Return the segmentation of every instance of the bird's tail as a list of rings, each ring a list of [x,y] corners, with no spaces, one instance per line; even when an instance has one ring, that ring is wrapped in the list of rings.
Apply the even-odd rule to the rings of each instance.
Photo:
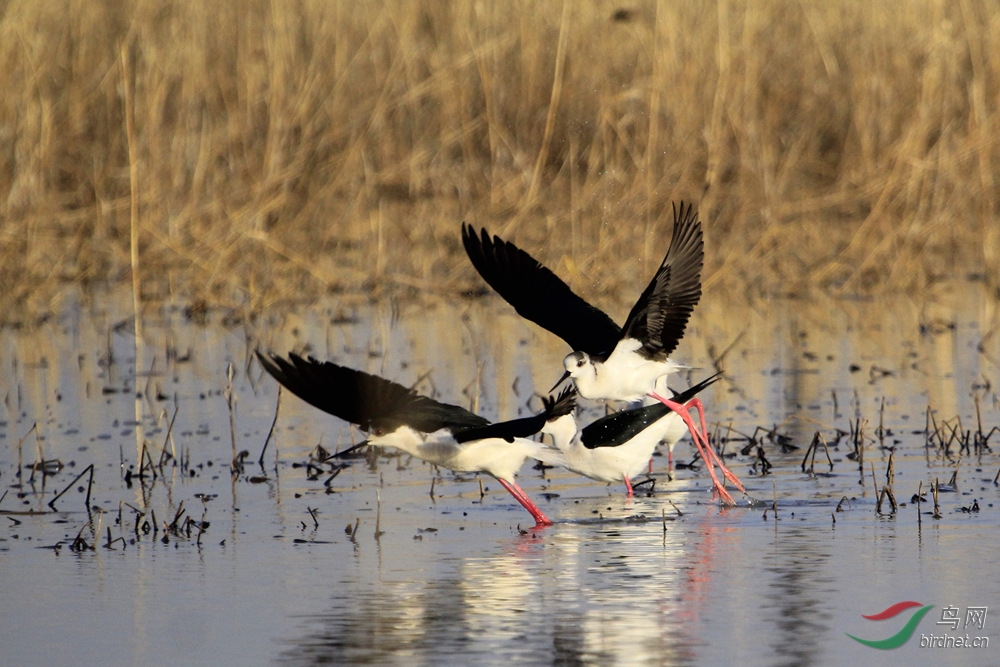
[[[551,466],[566,467],[567,461],[564,452],[552,445],[535,442],[536,447],[532,448],[528,455],[546,465]]]
[[[556,396],[551,395],[543,398],[544,412],[547,421],[551,422],[563,416],[568,415],[573,413],[576,407],[577,393],[575,387],[569,386],[563,390]]]

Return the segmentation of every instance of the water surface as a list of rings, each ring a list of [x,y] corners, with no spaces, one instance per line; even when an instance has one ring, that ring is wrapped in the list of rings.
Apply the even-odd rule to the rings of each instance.
[[[138,350],[126,298],[72,307],[43,324],[0,332],[0,377],[6,395],[0,411],[0,569],[3,573],[0,643],[9,664],[166,664],[370,662],[385,664],[480,663],[721,664],[935,663],[978,664],[997,662],[996,649],[920,648],[921,634],[983,635],[1000,640],[988,611],[983,630],[940,626],[942,608],[992,607],[999,598],[997,520],[997,453],[926,447],[928,408],[940,429],[969,431],[999,426],[996,392],[1000,346],[996,300],[965,285],[928,300],[781,302],[750,307],[705,300],[677,355],[707,373],[718,358],[727,375],[706,397],[711,429],[726,442],[731,466],[765,507],[724,508],[713,502],[704,470],[681,468],[669,480],[663,458],[656,459],[654,495],[625,499],[622,485],[604,485],[560,471],[521,470],[521,484],[557,524],[543,529],[491,478],[457,476],[403,456],[373,453],[356,459],[326,485],[330,472],[310,476],[305,465],[316,446],[341,450],[362,435],[290,396],[284,396],[262,466],[256,463],[274,419],[278,386],[252,360],[252,349],[295,350],[378,373],[499,420],[538,410],[538,396],[559,376],[563,343],[517,318],[496,300],[378,304],[332,300],[294,316],[236,323],[224,312],[193,319],[167,304],[144,314]],[[845,635],[884,640],[902,628],[911,612],[883,622],[862,619],[904,599],[934,606],[908,643],[890,652],[867,648]],[[136,414],[141,438],[158,463],[163,445],[178,456],[142,479],[125,477],[139,472]],[[860,421],[867,420],[863,471],[838,433]],[[802,458],[816,430],[831,443],[832,471],[821,451],[812,474],[802,472]],[[875,512],[892,449],[897,512]],[[758,426],[784,436],[761,439],[768,475],[756,450],[738,454]],[[88,474],[50,507],[48,503],[90,464],[95,468],[89,509],[85,502]],[[39,459],[58,460],[63,467],[49,476],[25,467]],[[940,480],[940,518],[933,518],[929,485]],[[241,473],[230,475],[234,447],[249,454]],[[693,459],[686,441],[674,450],[679,462]],[[928,500],[919,507],[910,499],[920,487]],[[627,307],[607,304],[620,319]]]

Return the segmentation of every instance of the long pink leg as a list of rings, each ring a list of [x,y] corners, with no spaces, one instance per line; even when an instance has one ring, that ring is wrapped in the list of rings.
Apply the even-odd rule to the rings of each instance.
[[[736,503],[715,474],[713,463],[716,459],[702,432],[696,426],[687,407],[653,393],[653,397],[659,400],[681,417],[687,426],[698,449],[709,471],[715,489],[726,503],[735,505]]]
[[[701,424],[703,440],[707,447],[713,459],[719,466],[725,477],[738,488],[741,492],[746,493],[745,487],[735,474],[729,470],[717,453],[708,444],[707,429],[704,416],[704,406],[700,399],[696,397],[690,400],[686,405],[689,408],[693,407],[698,410]]]
[[[668,473],[673,473],[673,466],[672,445],[668,449]],[[649,463],[648,470],[648,474],[652,476],[653,470],[654,460],[651,456]]]
[[[497,480],[533,517],[536,521],[536,525],[552,525],[553,522],[546,517],[539,507],[537,507],[515,481],[508,482],[502,479]]]
[[[673,445],[668,446],[668,473],[672,473],[674,469],[672,451]],[[651,476],[653,472],[654,459],[651,457],[649,462],[648,473]]]
[[[633,486],[632,486],[627,474],[623,474],[624,481],[627,489],[627,497],[632,498],[634,494]]]
[[[661,402],[672,410],[684,420],[702,457],[705,462],[713,482],[713,487],[727,504],[736,505],[735,501],[718,479],[715,473],[713,463],[716,459],[712,455],[707,440],[695,425],[688,409],[684,406],[653,393],[649,395]]]

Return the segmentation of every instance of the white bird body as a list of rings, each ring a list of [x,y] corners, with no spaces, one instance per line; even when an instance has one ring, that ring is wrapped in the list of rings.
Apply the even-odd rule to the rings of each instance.
[[[572,415],[565,415],[547,424],[541,431],[552,436],[554,445],[563,454],[564,462],[561,466],[571,471],[598,481],[611,482],[630,480],[645,471],[651,457],[659,442],[680,429],[680,434],[673,442],[678,440],[688,431],[681,418],[673,413],[669,413],[623,444],[616,446],[589,448],[583,444]]]
[[[661,378],[687,367],[669,358],[658,360],[643,359],[638,353],[643,344],[635,338],[623,338],[616,345],[613,351],[604,362],[595,362],[586,352],[578,351],[565,356],[564,365],[567,373],[573,380],[580,395],[589,399],[611,399],[631,402],[645,399]]]
[[[528,458],[537,459],[548,465],[559,466],[564,464],[564,455],[542,443],[516,436],[511,443],[503,438],[493,437],[458,443],[449,429],[441,429],[429,434],[423,434],[408,426],[403,426],[395,431],[381,436],[373,435],[366,440],[370,446],[393,447],[422,460],[456,472],[477,473],[487,473],[498,479],[511,482]]]

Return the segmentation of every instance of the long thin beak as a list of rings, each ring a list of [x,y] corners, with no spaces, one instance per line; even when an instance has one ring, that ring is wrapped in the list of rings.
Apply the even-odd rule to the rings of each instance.
[[[548,393],[552,393],[571,376],[567,370],[549,391]]]
[[[351,453],[368,445],[369,444],[368,440],[365,440],[344,450],[335,453],[329,456],[327,460],[328,460],[345,456]]]

